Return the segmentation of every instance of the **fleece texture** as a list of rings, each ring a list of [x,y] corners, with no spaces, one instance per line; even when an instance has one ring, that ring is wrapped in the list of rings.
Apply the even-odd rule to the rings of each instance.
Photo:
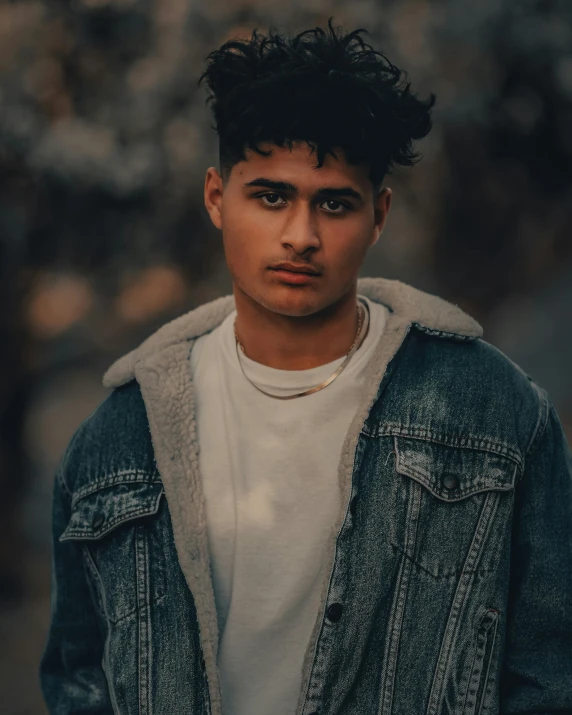
[[[222,715],[222,708],[219,675],[217,668],[218,626],[207,539],[205,506],[198,466],[198,441],[194,391],[190,366],[190,353],[195,339],[217,327],[235,308],[234,295],[228,295],[202,305],[164,325],[134,350],[121,357],[108,369],[103,378],[104,387],[114,388],[136,379],[139,383],[147,414],[155,458],[162,480],[172,522],[175,544],[181,569],[194,597],[208,683],[212,715]],[[328,563],[333,564],[337,535],[342,525],[350,492],[355,451],[362,426],[369,413],[388,364],[399,348],[412,325],[429,333],[446,334],[461,340],[471,340],[483,335],[482,327],[456,305],[399,281],[380,278],[360,278],[357,284],[357,292],[388,307],[389,314],[385,330],[365,370],[367,389],[345,437],[338,469],[338,479],[342,508],[333,526],[326,550]],[[309,680],[316,642],[323,619],[331,569],[326,568],[327,577],[322,584],[321,608],[318,613],[302,666],[302,684],[298,705],[300,713]]]

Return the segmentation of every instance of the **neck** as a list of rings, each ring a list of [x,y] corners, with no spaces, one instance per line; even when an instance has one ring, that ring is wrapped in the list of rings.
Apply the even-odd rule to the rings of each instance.
[[[315,312],[310,315],[300,316],[285,315],[269,309],[254,300],[233,284],[237,316],[235,324],[236,333],[247,357],[268,367],[285,370],[302,370],[320,366],[345,356],[356,338],[358,321],[356,286],[348,293],[335,303]]]

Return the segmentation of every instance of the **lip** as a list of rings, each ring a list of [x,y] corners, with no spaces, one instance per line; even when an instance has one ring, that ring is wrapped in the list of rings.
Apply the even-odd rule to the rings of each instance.
[[[319,275],[319,271],[316,270],[309,266],[305,264],[298,264],[287,261],[284,261],[270,268],[274,270],[282,270],[290,272],[299,273],[305,273],[313,275]]]
[[[283,269],[271,269],[277,276],[282,281],[292,284],[307,284],[319,277],[320,274],[290,271]]]

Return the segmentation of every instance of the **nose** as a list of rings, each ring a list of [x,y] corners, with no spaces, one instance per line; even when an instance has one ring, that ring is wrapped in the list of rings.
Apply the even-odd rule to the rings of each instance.
[[[311,247],[315,248],[319,247],[320,243],[316,218],[307,202],[301,201],[288,212],[287,220],[282,237],[282,243],[284,247],[289,247],[299,254],[302,254]]]

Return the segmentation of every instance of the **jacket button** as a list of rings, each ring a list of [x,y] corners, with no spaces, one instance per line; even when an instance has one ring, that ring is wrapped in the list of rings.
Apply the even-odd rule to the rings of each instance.
[[[443,479],[443,483],[444,487],[448,490],[456,490],[459,486],[459,481],[456,475],[452,474],[446,474]]]
[[[326,615],[329,620],[333,622],[337,622],[341,617],[343,609],[343,605],[339,603],[333,603],[327,608]]]
[[[357,493],[352,499],[350,503],[350,512],[352,516],[355,516],[356,510]]]
[[[93,524],[93,528],[97,529],[101,527],[103,524],[105,520],[104,516],[102,514],[98,514],[94,519]]]

